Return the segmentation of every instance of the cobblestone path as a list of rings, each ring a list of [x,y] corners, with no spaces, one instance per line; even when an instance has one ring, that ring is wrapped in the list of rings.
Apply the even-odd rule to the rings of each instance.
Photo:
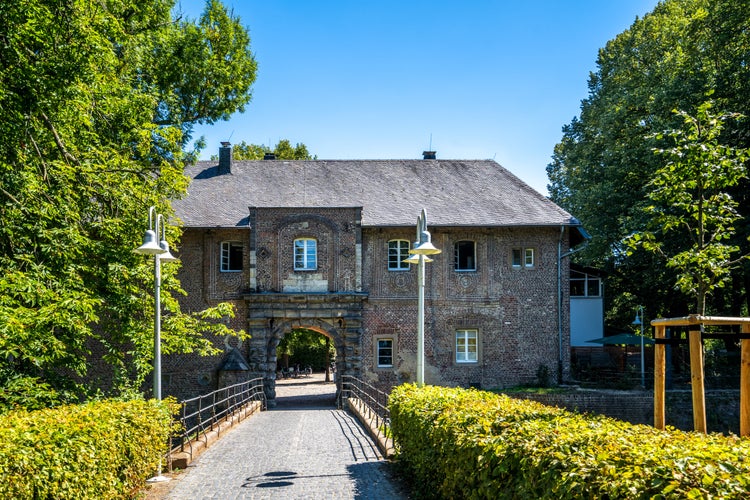
[[[249,418],[233,429],[207,450],[182,473],[176,474],[163,498],[177,500],[224,499],[403,499],[409,497],[392,475],[391,464],[384,460],[377,448],[353,415],[333,407],[335,386],[313,378],[307,383],[303,378],[277,383],[277,406]]]

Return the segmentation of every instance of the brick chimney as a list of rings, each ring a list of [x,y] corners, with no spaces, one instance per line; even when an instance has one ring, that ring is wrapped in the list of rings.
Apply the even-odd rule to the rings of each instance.
[[[219,150],[219,157],[218,174],[231,174],[232,158],[232,150],[231,143],[222,141]]]
[[[426,160],[435,160],[436,158],[436,151],[423,151],[423,159]]]

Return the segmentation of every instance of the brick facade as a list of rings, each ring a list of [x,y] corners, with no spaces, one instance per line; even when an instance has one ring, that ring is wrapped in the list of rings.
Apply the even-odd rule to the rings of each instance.
[[[550,374],[557,373],[558,356],[557,251],[559,228],[524,228],[464,229],[440,228],[432,231],[432,243],[444,252],[434,257],[434,262],[426,264],[425,313],[425,382],[429,384],[456,386],[476,386],[484,388],[506,387],[535,381],[540,366],[545,366]],[[414,266],[407,272],[387,271],[387,242],[391,239],[410,236],[403,230],[378,229],[364,232],[364,280],[369,297],[365,311],[365,334],[362,339],[362,372],[371,383],[388,384],[413,381],[416,368],[417,281]],[[478,336],[478,363],[457,363],[455,356],[455,333],[457,329],[476,329]],[[453,247],[459,240],[470,240],[476,243],[477,262],[476,271],[455,271]],[[394,369],[376,369],[374,336],[396,338]],[[534,248],[536,259],[534,267],[517,269],[511,266],[512,248]],[[566,297],[563,307],[563,365],[565,378],[568,373],[568,309]],[[562,277],[567,276],[567,262],[563,259]],[[563,289],[567,289],[567,279],[563,278]]]
[[[248,331],[253,338],[241,343],[232,338],[214,340],[226,354],[218,357],[200,357],[196,355],[166,356],[163,362],[164,392],[182,398],[215,389],[221,377],[220,368],[228,351],[237,347],[251,369],[245,377],[265,376],[268,396],[274,397],[273,383],[276,366],[276,347],[285,334],[297,327],[309,328],[331,337],[336,348],[338,372],[356,375],[384,389],[416,378],[417,266],[404,271],[388,271],[388,242],[395,239],[414,240],[414,227],[361,227],[361,208],[250,208],[247,226],[214,229],[186,228],[178,251],[182,264],[180,279],[188,295],[181,300],[184,311],[196,311],[225,300],[233,303],[238,313],[228,326]],[[441,385],[494,388],[534,382],[542,365],[555,380],[560,360],[565,380],[569,372],[568,259],[557,260],[561,236],[567,242],[569,228],[552,227],[431,227],[433,244],[442,250],[426,268],[425,333],[425,383]],[[294,271],[293,243],[298,237],[317,240],[318,260],[315,271]],[[477,330],[478,362],[456,363],[456,329]],[[240,272],[220,272],[222,242],[241,242],[244,261]],[[475,242],[476,271],[462,271],[454,269],[454,244],[459,240]],[[393,339],[393,367],[377,368],[376,339]],[[534,266],[517,268],[512,265],[512,249],[534,249]],[[558,275],[564,292],[558,310]]]

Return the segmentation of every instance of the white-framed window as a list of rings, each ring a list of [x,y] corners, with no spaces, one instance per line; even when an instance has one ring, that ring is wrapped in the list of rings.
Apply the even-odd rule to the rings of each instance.
[[[474,241],[466,240],[458,241],[454,244],[455,263],[455,271],[476,271],[476,246]]]
[[[402,261],[409,257],[410,243],[408,240],[390,240],[388,243],[388,270],[396,271],[409,270],[409,264]]]
[[[380,368],[389,368],[393,367],[394,351],[394,339],[389,337],[376,338],[377,343],[376,347],[377,367]]]
[[[317,241],[312,238],[301,238],[294,240],[294,270],[313,270],[317,269]]]
[[[534,254],[534,249],[532,248],[525,248],[524,251],[524,267],[534,267],[535,263]]]
[[[220,271],[225,272],[238,272],[243,270],[243,245],[241,242],[233,241],[225,241],[221,243],[221,256]]]
[[[460,329],[456,331],[455,339],[456,341],[456,363],[474,363],[478,362],[478,331],[475,329]]]
[[[571,270],[570,277],[570,295],[578,297],[601,297],[601,281],[600,277],[583,272]]]
[[[511,256],[511,264],[513,268],[531,268],[535,267],[535,252],[534,248],[513,248]]]

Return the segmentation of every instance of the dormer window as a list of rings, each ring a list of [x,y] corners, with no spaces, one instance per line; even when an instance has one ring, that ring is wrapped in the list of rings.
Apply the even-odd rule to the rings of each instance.
[[[294,240],[294,269],[302,271],[317,269],[317,240],[310,238],[302,238]]]

